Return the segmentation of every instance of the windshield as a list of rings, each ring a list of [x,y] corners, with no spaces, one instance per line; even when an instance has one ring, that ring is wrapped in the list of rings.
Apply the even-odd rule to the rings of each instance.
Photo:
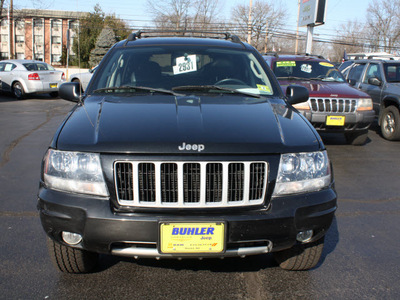
[[[116,92],[144,92],[148,88],[162,90],[175,91],[180,94],[195,93],[219,93],[265,95],[272,95],[274,91],[268,76],[260,63],[252,53],[247,51],[221,48],[212,48],[205,46],[195,46],[189,45],[181,46],[168,46],[130,47],[123,48],[113,51],[99,72],[96,72],[94,80],[87,93]],[[141,89],[128,89],[128,87],[141,87]],[[118,87],[125,87],[122,89],[111,89]]]
[[[400,64],[384,64],[384,68],[385,76],[388,82],[400,82]]]
[[[320,61],[276,61],[273,68],[274,72],[278,79],[287,79],[310,80],[332,81],[337,82],[346,82],[340,71],[335,68],[334,65],[328,62]]]

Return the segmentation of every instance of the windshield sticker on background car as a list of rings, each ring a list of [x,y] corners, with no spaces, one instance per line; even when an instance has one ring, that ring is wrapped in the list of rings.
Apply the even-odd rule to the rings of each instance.
[[[264,85],[257,84],[257,86],[258,90],[264,92],[271,93],[271,90],[268,86]]]
[[[330,63],[324,62],[323,62],[318,63],[322,66],[329,67],[334,67],[334,65]]]
[[[307,73],[311,73],[312,71],[312,66],[309,64],[302,64],[301,67],[301,71]]]
[[[177,65],[173,66],[173,71],[174,75],[191,72],[197,71],[197,62],[196,55],[184,55],[186,56],[178,57],[176,59],[176,64]]]
[[[276,64],[277,67],[294,67],[296,66],[296,62],[294,61],[278,61]]]

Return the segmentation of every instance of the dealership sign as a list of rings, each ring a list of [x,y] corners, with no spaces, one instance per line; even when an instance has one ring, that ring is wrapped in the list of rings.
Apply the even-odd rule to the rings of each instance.
[[[325,23],[325,19],[327,3],[327,0],[300,0],[299,22],[298,25],[299,27],[306,26],[316,26],[321,25]]]

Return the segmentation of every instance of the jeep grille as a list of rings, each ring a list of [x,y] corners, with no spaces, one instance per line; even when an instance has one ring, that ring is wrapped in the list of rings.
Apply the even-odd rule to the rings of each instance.
[[[122,161],[114,163],[114,171],[117,199],[120,205],[140,207],[186,207],[190,208],[197,207],[223,207],[257,205],[263,203],[266,190],[268,167],[266,162],[130,162]]]
[[[327,98],[310,98],[309,101],[311,109],[313,112],[317,112],[340,113],[352,113],[356,111],[357,107],[357,99],[349,99]]]

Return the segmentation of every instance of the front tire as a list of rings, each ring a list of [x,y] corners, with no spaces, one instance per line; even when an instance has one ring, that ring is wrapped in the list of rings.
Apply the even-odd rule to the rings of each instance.
[[[324,244],[324,237],[314,242],[305,244],[298,244],[289,249],[277,252],[274,253],[274,257],[277,262],[282,269],[295,271],[302,270],[308,270],[316,266],[320,259],[323,250]]]
[[[394,141],[395,140],[400,140],[400,120],[399,111],[397,107],[393,106],[388,106],[383,110],[381,120],[381,133],[384,138],[388,140]]]
[[[12,87],[12,91],[14,96],[19,100],[24,99],[25,95],[25,92],[23,87],[21,83],[19,82],[15,82]]]
[[[47,244],[49,253],[54,266],[60,271],[66,273],[73,273],[77,274],[82,273],[86,273],[90,272],[97,266],[99,258],[99,254],[83,250],[74,248],[66,246],[56,242],[49,238],[47,238]]]

